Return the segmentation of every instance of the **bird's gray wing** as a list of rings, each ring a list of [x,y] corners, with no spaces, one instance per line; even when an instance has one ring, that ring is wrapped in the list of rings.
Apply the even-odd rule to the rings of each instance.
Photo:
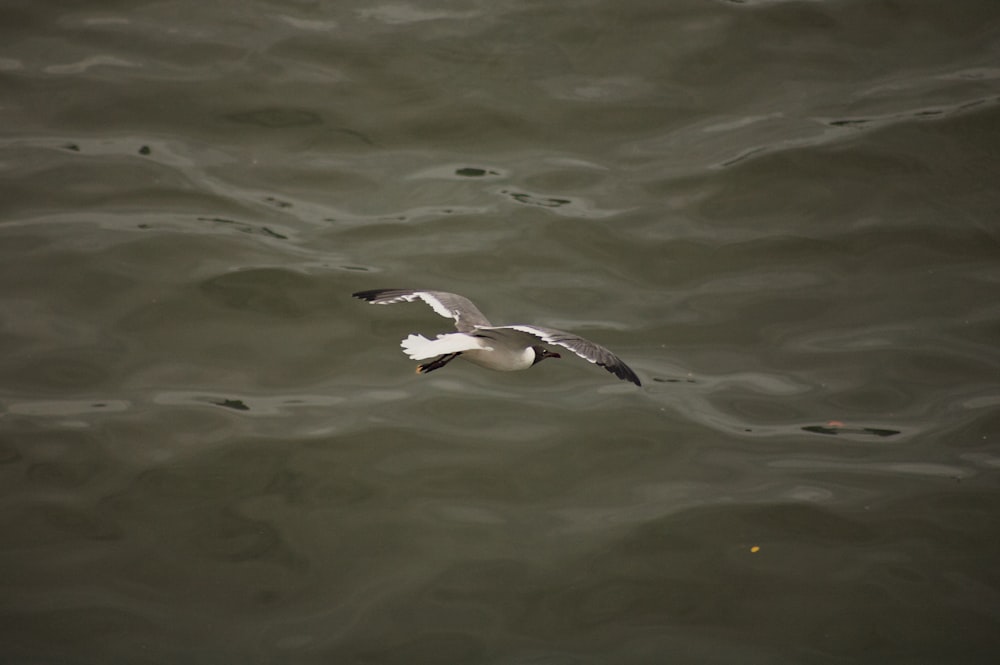
[[[567,349],[583,359],[603,367],[623,381],[629,381],[641,387],[640,380],[632,369],[608,349],[586,339],[570,333],[554,329],[531,325],[518,324],[518,325],[499,326],[488,328],[490,330],[514,330],[529,335],[547,343],[557,345]]]
[[[461,332],[470,332],[479,327],[487,327],[492,325],[471,301],[464,297],[456,294],[438,291],[407,289],[376,289],[357,292],[351,296],[368,301],[372,304],[389,304],[421,300],[427,304],[438,314],[446,318],[454,319],[457,330]]]

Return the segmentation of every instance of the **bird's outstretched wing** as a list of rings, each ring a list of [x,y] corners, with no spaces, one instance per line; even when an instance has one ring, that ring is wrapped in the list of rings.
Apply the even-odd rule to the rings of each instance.
[[[438,314],[446,318],[454,319],[457,330],[461,332],[470,332],[479,327],[487,327],[491,324],[472,302],[463,296],[447,292],[409,289],[377,289],[357,292],[351,296],[368,301],[372,304],[389,304],[421,300],[427,304]]]
[[[586,339],[570,333],[554,329],[531,325],[518,324],[514,325],[490,327],[486,330],[512,330],[532,336],[546,343],[557,345],[567,349],[583,359],[603,367],[623,381],[629,381],[641,387],[640,380],[632,369],[608,349]]]

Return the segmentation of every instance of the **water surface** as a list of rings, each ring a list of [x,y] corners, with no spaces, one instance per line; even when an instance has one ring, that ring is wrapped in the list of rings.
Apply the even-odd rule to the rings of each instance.
[[[0,306],[1,660],[36,663],[655,663],[991,663],[1000,644],[999,512],[1000,202],[1000,17],[994,2],[729,1],[534,3],[261,2],[14,3],[0,26]],[[461,292],[496,322],[526,322],[571,330],[613,348],[644,380],[639,389],[572,357],[508,375],[457,362],[421,377],[397,347],[408,332],[441,333],[450,325],[421,304],[371,307],[349,297],[355,290],[412,286]]]

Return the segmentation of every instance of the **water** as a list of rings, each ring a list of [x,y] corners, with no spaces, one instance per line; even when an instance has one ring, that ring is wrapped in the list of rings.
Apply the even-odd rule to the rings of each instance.
[[[0,29],[0,345],[0,581],[0,661],[14,663],[889,663],[992,662],[1000,642],[999,512],[1000,212],[1000,15],[994,2],[595,1],[582,3],[7,3]],[[496,322],[528,322],[573,330],[612,348],[642,376],[641,390],[571,357],[508,376],[458,362],[421,377],[396,346],[408,332],[444,332],[449,323],[420,304],[372,307],[348,297],[359,289],[409,286],[454,290],[471,298]]]

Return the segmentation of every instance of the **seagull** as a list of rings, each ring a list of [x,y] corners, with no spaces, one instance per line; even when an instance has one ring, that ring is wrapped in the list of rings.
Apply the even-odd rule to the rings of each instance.
[[[434,341],[418,334],[411,334],[399,344],[412,360],[436,359],[417,366],[416,373],[426,373],[439,369],[460,356],[473,363],[489,369],[504,371],[525,370],[547,358],[561,358],[560,354],[548,349],[538,342],[560,346],[588,361],[603,367],[620,379],[641,386],[640,380],[632,369],[605,347],[570,333],[538,326],[522,324],[494,326],[471,301],[461,295],[440,291],[405,289],[376,289],[356,292],[351,296],[379,305],[421,300],[443,317],[453,319],[458,332],[439,334]]]

